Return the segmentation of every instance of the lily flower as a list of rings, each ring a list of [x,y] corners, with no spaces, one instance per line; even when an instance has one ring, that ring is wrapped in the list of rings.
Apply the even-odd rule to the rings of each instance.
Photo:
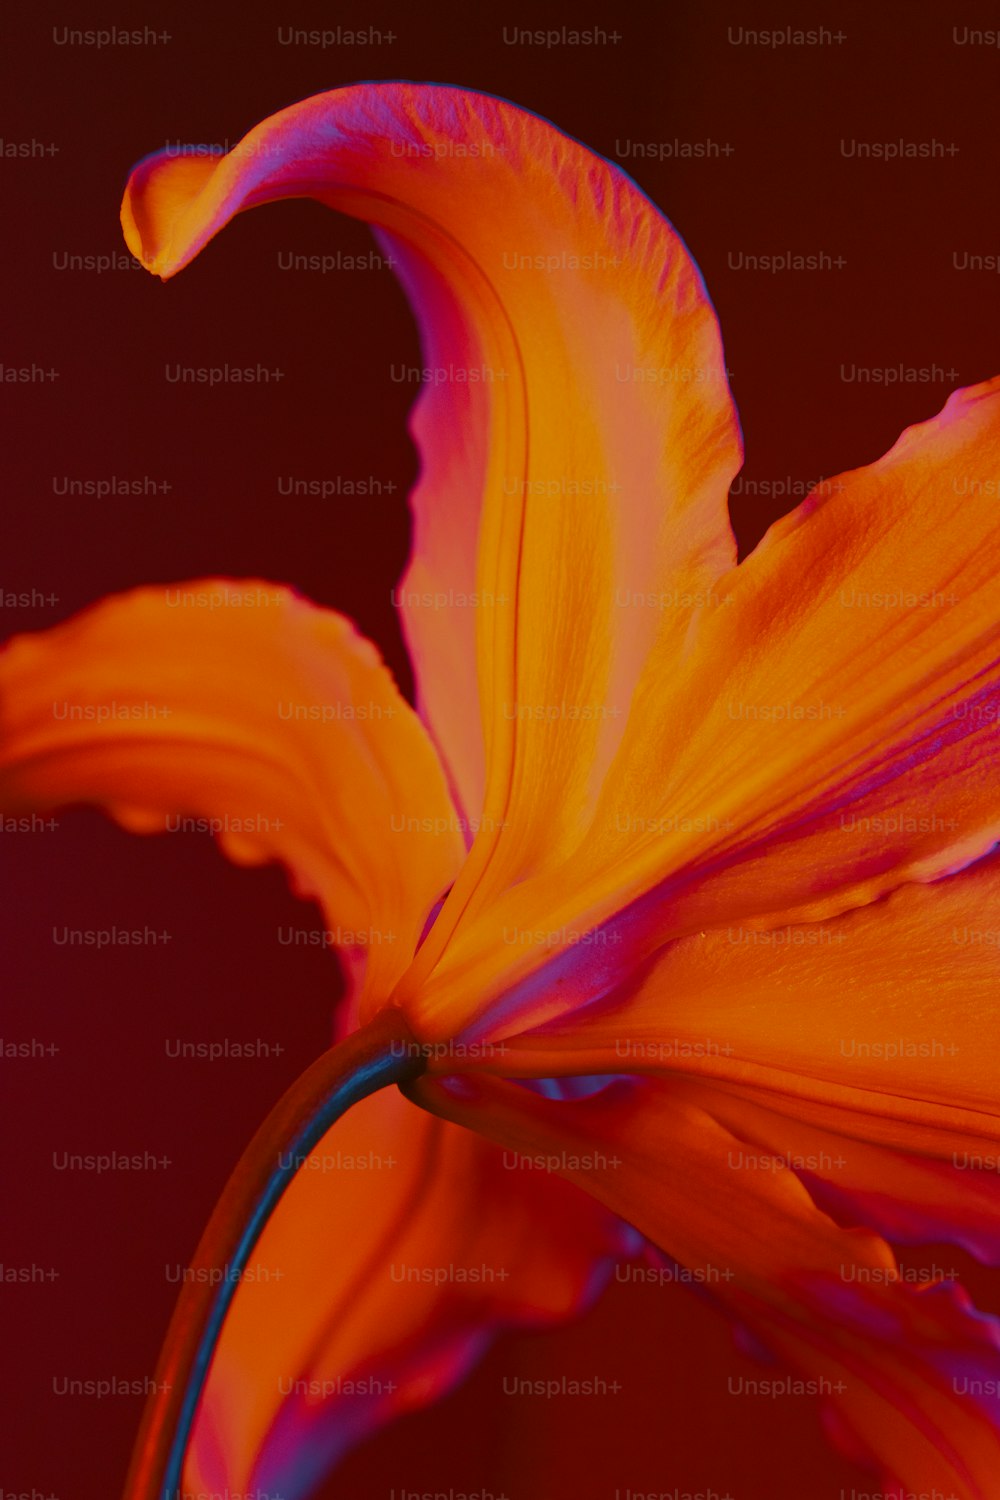
[[[1000,517],[990,482],[1000,473],[1000,378],[956,393],[877,462],[820,485],[737,566],[726,501],[742,452],[715,316],[697,271],[674,229],[623,172],[528,111],[471,90],[393,82],[338,89],[281,110],[224,156],[164,151],[134,169],[121,212],[128,247],[165,281],[184,268],[238,211],[304,195],[374,225],[419,319],[425,371],[412,425],[423,466],[412,499],[413,553],[397,594],[419,691],[414,711],[349,620],[270,583],[213,579],[128,593],[7,648],[2,659],[4,808],[97,802],[128,829],[152,833],[178,812],[220,819],[223,852],[245,865],[278,859],[343,941],[349,992],[333,1048],[274,1111],[227,1188],[194,1266],[243,1268],[230,1288],[184,1287],[160,1367],[172,1389],[148,1409],[126,1494],[148,1500],[168,1485],[306,1495],[350,1443],[457,1380],[499,1326],[569,1316],[638,1236],[691,1271],[779,1372],[821,1394],[831,1437],[890,1485],[974,1500],[995,1496],[1000,1463],[999,1328],[947,1277],[915,1285],[889,1245],[951,1242],[994,1264],[1000,1244],[997,971],[1000,892]],[[317,1153],[395,1160],[392,1172],[310,1171]]]

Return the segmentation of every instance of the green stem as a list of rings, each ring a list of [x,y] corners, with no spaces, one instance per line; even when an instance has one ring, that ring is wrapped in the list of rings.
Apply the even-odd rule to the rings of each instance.
[[[390,1084],[408,1082],[423,1073],[427,1061],[398,1009],[389,1008],[315,1061],[275,1105],[239,1161],[215,1207],[192,1261],[192,1270],[224,1270],[226,1274],[213,1286],[209,1277],[185,1279],[172,1317],[156,1372],[156,1384],[144,1411],[125,1488],[125,1500],[180,1500],[184,1460],[198,1405],[229,1306],[243,1272],[271,1214],[297,1171],[295,1163],[309,1153],[338,1118],[355,1102]]]

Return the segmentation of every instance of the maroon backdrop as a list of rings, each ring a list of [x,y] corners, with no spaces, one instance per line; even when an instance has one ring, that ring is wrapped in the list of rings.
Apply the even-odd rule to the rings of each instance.
[[[410,686],[390,591],[408,548],[405,496],[416,462],[404,425],[413,390],[388,379],[391,362],[418,363],[414,325],[388,271],[283,271],[281,255],[366,250],[366,229],[299,202],[244,216],[167,288],[137,270],[87,268],[122,248],[117,219],[123,180],[135,159],[167,142],[233,142],[268,113],[314,92],[371,77],[435,80],[486,89],[532,108],[624,166],[679,227],[701,268],[720,316],[749,455],[732,507],[744,548],[815,479],[877,458],[905,426],[938,410],[950,389],[997,373],[997,275],[966,268],[966,257],[1000,253],[996,120],[1000,51],[973,35],[1000,22],[996,7],[830,6],[665,4],[653,20],[636,4],[571,10],[527,6],[478,18],[470,5],[343,7],[301,1],[266,16],[223,7],[79,7],[77,16],[46,1],[7,23],[3,46],[4,366],[38,368],[36,379],[1,386],[8,479],[2,591],[32,596],[30,607],[4,602],[2,633],[44,628],[111,590],[214,572],[281,579],[355,617]],[[3,1264],[42,1267],[37,1282],[0,1285],[4,1338],[2,1493],[103,1500],[119,1491],[141,1402],[58,1396],[61,1378],[141,1377],[152,1370],[175,1290],[163,1270],[187,1259],[230,1165],[271,1103],[326,1042],[338,975],[328,956],[274,942],[275,927],[300,920],[278,873],[233,870],[202,836],[134,839],[91,812],[72,812],[36,835],[4,834],[3,1037],[42,1043],[40,1056],[0,1060],[4,1117]],[[825,1446],[809,1401],[742,1402],[725,1395],[727,1373],[757,1369],[733,1351],[724,1320],[683,1290],[615,1286],[586,1319],[562,1333],[507,1338],[459,1392],[359,1449],[323,1493],[375,1500],[401,1490],[475,1491],[516,1500],[587,1500],[674,1489],[749,1500],[827,1500],[876,1486]],[[504,1404],[500,1372],[544,1375],[588,1369],[619,1380],[623,1393],[605,1400]],[[162,947],[79,952],[53,943],[52,928],[149,925],[172,934]],[[282,369],[280,383],[209,390],[168,384],[165,365],[226,363]],[[54,1152],[155,1151],[170,1167],[117,1177],[55,1171]],[[168,1059],[165,1039],[229,1037],[281,1043],[280,1056],[215,1062]],[[377,478],[374,498],[285,499],[280,478]],[[601,27],[596,45],[511,46],[514,28]],[[287,29],[342,26],[381,31],[368,45],[286,45]],[[143,45],[74,43],[64,28],[150,28]],[[147,480],[142,495],[65,494],[69,481]],[[818,255],[817,270],[751,271],[746,256]],[[929,144],[923,157],[861,158],[854,142]],[[758,34],[789,26],[826,29],[814,44],[763,45]],[[856,370],[929,370],[925,380],[860,382]],[[659,148],[637,159],[632,142]]]

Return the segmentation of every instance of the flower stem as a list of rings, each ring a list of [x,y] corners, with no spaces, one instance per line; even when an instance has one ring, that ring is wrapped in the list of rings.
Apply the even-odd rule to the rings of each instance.
[[[146,1403],[125,1489],[125,1500],[181,1500],[184,1459],[199,1400],[228,1309],[243,1272],[272,1212],[295,1174],[297,1161],[307,1154],[351,1105],[387,1085],[412,1080],[425,1070],[426,1059],[398,1009],[388,1008],[376,1014],[372,1021],[318,1058],[283,1095],[258,1130],[227,1182],[196,1250],[191,1269],[217,1273],[184,1280],[158,1363],[154,1390]]]

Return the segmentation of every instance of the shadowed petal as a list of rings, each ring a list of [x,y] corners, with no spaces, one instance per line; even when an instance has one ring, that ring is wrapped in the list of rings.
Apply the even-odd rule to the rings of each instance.
[[[975,1312],[964,1293],[950,1282],[914,1287],[903,1282],[889,1246],[867,1228],[841,1228],[816,1206],[798,1175],[766,1150],[750,1152],[737,1101],[708,1085],[625,1079],[584,1102],[553,1102],[507,1081],[467,1079],[421,1081],[410,1087],[414,1097],[446,1118],[466,1124],[531,1161],[582,1185],[686,1268],[784,1365],[764,1378],[781,1382],[790,1370],[827,1404],[834,1435],[893,1480],[916,1492],[938,1490],[962,1500],[991,1500],[1000,1458],[1000,1335],[996,1322]]]
[[[600,1261],[621,1250],[623,1229],[595,1201],[563,1181],[534,1182],[505,1169],[496,1146],[418,1109],[393,1088],[359,1103],[332,1129],[306,1161],[265,1230],[230,1309],[200,1409],[185,1473],[186,1490],[278,1494],[297,1500],[348,1450],[388,1420],[434,1399],[463,1375],[501,1325],[544,1325],[577,1311],[600,1282]]]
[[[956,1116],[939,1130],[925,1123],[916,1128],[896,1123],[871,1141],[867,1119],[858,1111],[818,1106],[751,1088],[729,1085],[712,1087],[712,1115],[742,1139],[798,1172],[816,1203],[843,1223],[866,1225],[898,1244],[957,1243],[985,1263],[1000,1265],[1000,1176],[997,1171],[1000,1134],[977,1136],[971,1120]],[[674,1089],[697,1100],[704,1092],[702,1083],[675,1081]]]

